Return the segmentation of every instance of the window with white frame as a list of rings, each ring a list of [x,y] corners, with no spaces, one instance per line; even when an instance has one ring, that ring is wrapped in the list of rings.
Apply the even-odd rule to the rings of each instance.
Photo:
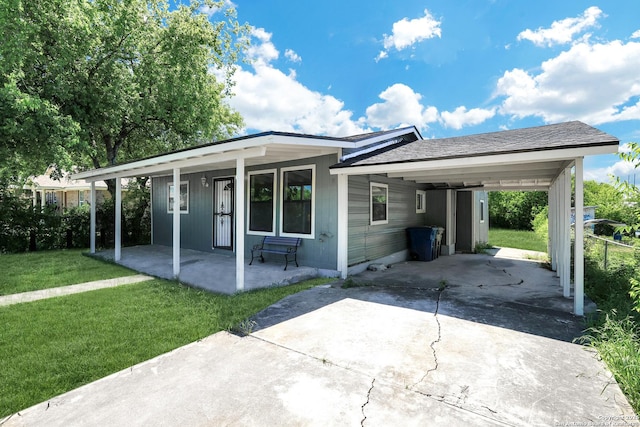
[[[280,226],[280,234],[284,236],[289,236],[307,238],[313,238],[315,227],[315,165],[289,167],[281,169]]]
[[[388,184],[375,183],[371,182],[370,185],[370,225],[383,224],[388,224]]]
[[[180,213],[185,214],[189,212],[189,181],[181,181],[179,187],[179,199]],[[168,183],[167,200],[167,213],[173,213],[173,208],[175,191],[175,187],[173,182]]]
[[[416,213],[426,213],[426,191],[422,190],[416,190]]]
[[[270,170],[248,172],[249,179],[248,181],[249,188],[248,221],[248,234],[267,235],[275,235],[275,183],[276,169]]]

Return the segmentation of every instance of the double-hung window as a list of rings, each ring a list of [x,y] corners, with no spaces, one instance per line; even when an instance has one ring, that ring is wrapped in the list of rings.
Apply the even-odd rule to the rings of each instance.
[[[313,238],[315,230],[315,165],[289,167],[281,169],[281,202],[280,217],[281,235],[308,238]]]
[[[375,183],[371,182],[370,185],[370,225],[384,224],[388,224],[388,185],[386,184]]]
[[[179,199],[180,213],[185,214],[189,212],[189,181],[181,181],[179,184]],[[173,208],[175,193],[175,187],[173,182],[168,184],[167,213],[173,213]]]
[[[275,235],[275,185],[276,169],[268,170],[249,172],[249,195],[248,218],[248,234],[267,235]]]

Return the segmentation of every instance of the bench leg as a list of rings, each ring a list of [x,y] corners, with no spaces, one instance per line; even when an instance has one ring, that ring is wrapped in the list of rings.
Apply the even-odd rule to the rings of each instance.
[[[285,261],[285,266],[284,271],[288,270],[287,269],[288,263],[288,259],[287,254],[284,255]]]
[[[253,265],[252,264],[254,257],[254,252],[252,249],[251,254],[251,260],[249,264],[249,265]]]

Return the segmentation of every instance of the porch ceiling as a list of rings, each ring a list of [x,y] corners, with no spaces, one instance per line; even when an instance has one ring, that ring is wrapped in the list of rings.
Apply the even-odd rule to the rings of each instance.
[[[337,157],[340,151],[338,148],[333,147],[311,146],[305,146],[286,144],[270,144],[263,147],[263,151],[256,155],[252,155],[245,157],[245,166],[250,167],[314,157],[333,154]],[[221,160],[219,154],[205,162],[196,162],[197,158],[192,158],[191,163],[187,162],[185,166],[181,167],[181,173],[185,174],[194,173],[199,173],[214,170],[234,169],[236,166],[236,157],[231,157]],[[152,174],[154,176],[171,175],[174,164],[169,162],[165,168]],[[238,156],[242,158],[242,150],[237,150]],[[228,153],[236,152],[235,150]]]

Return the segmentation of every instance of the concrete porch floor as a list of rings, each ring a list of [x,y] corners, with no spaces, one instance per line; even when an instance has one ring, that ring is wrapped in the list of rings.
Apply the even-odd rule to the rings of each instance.
[[[236,260],[234,256],[204,252],[187,249],[181,249],[180,256],[181,264],[179,281],[184,284],[218,293],[231,294],[236,293]],[[284,257],[267,254],[265,263],[254,260],[253,264],[249,266],[249,260],[245,260],[245,291],[273,286],[280,286],[295,283],[320,276],[321,272],[316,268],[302,266],[296,267],[295,263],[290,263],[284,272]],[[153,245],[122,247],[119,264],[145,274],[169,280],[173,279],[172,254],[172,248],[167,246]],[[110,261],[114,261],[114,249],[96,252],[95,256]]]

